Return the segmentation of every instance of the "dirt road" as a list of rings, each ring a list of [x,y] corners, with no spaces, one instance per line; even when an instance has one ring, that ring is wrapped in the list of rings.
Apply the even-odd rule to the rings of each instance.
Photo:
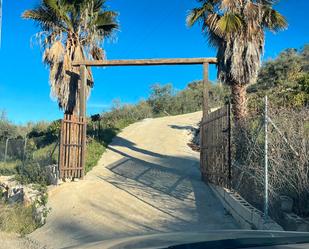
[[[199,153],[192,151],[187,145],[191,137],[190,130],[197,124],[201,117],[201,112],[191,114],[153,119],[148,119],[131,125],[125,129],[114,140],[95,168],[87,175],[85,180],[61,185],[50,193],[49,204],[52,209],[46,224],[28,237],[50,248],[59,248],[118,237],[125,237],[133,235],[179,231],[185,231],[223,229],[233,229],[237,227],[231,216],[225,213],[224,209],[208,187],[200,180],[199,163]]]

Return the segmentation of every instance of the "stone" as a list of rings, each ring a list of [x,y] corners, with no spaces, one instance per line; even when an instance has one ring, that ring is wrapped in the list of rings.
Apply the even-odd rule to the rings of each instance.
[[[281,196],[279,197],[280,203],[280,207],[281,211],[288,213],[291,213],[293,208],[293,199],[288,196]]]
[[[9,204],[20,203],[24,202],[23,201],[24,193],[23,188],[14,188],[11,190],[10,188],[9,193],[7,200]]]
[[[41,193],[37,190],[34,189],[30,187],[25,187],[24,190],[24,192],[23,205],[27,207],[30,206],[36,202],[40,197]]]
[[[46,207],[42,206],[35,208],[33,212],[33,216],[36,222],[41,226],[45,224],[46,222]]]
[[[46,166],[46,171],[48,182],[49,184],[54,185],[58,185],[59,180],[59,176],[58,165],[54,164],[56,165],[52,165]]]

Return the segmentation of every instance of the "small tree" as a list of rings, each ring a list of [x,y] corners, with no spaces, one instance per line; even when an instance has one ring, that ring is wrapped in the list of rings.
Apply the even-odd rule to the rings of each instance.
[[[156,84],[152,86],[151,87],[151,93],[148,101],[152,107],[155,114],[159,114],[164,112],[168,109],[170,104],[171,98],[173,95],[173,88],[171,84],[167,84],[162,86],[160,84]]]

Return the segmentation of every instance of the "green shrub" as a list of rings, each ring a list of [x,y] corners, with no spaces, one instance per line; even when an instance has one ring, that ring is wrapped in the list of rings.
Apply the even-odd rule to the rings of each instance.
[[[28,161],[24,163],[17,166],[17,172],[16,179],[22,183],[22,184],[26,184],[35,183],[42,185],[47,185],[48,181],[46,174],[45,167],[40,166],[40,164],[36,162],[30,161]]]
[[[32,160],[38,163],[43,166],[45,166],[57,163],[58,157],[59,147],[57,143],[55,142],[39,149],[33,151],[32,156]]]
[[[85,171],[86,173],[90,171],[94,166],[96,166],[99,160],[106,148],[103,144],[95,140],[92,140],[88,142],[87,147],[86,159],[85,166]]]
[[[16,174],[17,170],[16,169],[17,165],[18,165],[22,162],[18,160],[16,161],[0,162],[0,175],[5,175],[7,176]]]

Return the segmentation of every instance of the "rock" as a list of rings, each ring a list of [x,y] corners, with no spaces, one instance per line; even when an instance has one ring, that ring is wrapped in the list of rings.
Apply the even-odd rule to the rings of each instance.
[[[287,196],[281,196],[279,197],[280,201],[280,207],[281,211],[288,213],[291,213],[293,208],[293,199]]]
[[[20,203],[24,202],[23,201],[24,193],[23,188],[12,188],[14,189],[10,189],[9,192],[8,196],[7,201],[9,204]]]
[[[58,165],[48,165],[50,166],[46,166],[46,171],[48,182],[49,184],[54,185],[58,185],[59,177]]]
[[[37,190],[34,189],[30,187],[25,187],[24,190],[24,195],[23,202],[24,206],[28,207],[29,206],[33,204],[38,200],[39,200],[41,193]]]
[[[47,213],[46,207],[42,206],[35,208],[33,212],[33,216],[36,222],[41,226],[45,224],[46,222],[46,211]]]

